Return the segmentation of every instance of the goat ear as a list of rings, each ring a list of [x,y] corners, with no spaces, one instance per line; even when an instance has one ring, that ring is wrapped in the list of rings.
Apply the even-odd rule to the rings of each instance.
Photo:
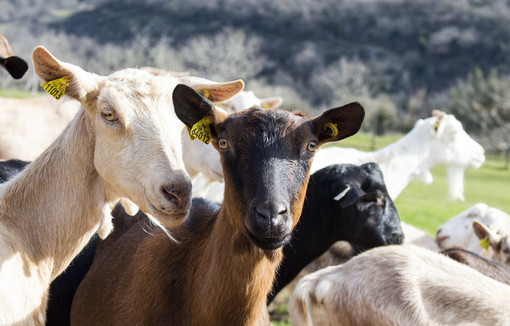
[[[383,185],[385,184],[383,175],[382,171],[380,167],[377,163],[373,162],[368,162],[370,163],[365,163],[360,166],[370,177],[370,178],[374,179],[379,183]]]
[[[275,97],[260,98],[261,105],[261,107],[267,109],[271,109],[278,108],[283,102],[283,98],[279,96]]]
[[[85,71],[79,67],[68,63],[63,62],[54,57],[48,50],[41,46],[38,46],[33,52],[32,57],[35,71],[40,78],[46,83],[58,79],[65,77],[67,80],[67,86],[65,90],[65,94],[82,102],[86,100],[86,95],[97,90],[99,77],[98,75],[92,74]]]
[[[312,123],[315,125],[317,137],[319,141],[319,146],[327,142],[337,141],[353,135],[359,131],[364,118],[365,113],[363,108],[357,101],[344,106],[328,110],[318,117],[312,119]]]
[[[338,194],[333,198],[334,200],[339,201],[342,208],[345,208],[355,203],[358,199],[364,195],[365,195],[365,192],[358,187],[354,186],[346,185],[342,185],[338,190]]]
[[[216,125],[222,122],[226,118],[225,114],[215,108],[213,104],[201,94],[194,90],[193,88],[183,84],[178,84],[175,88],[172,95],[174,107],[177,117],[187,126],[191,128],[194,124],[206,117],[208,117],[211,124]]]
[[[482,222],[476,219],[472,223],[473,229],[477,237],[481,240],[487,238],[491,247],[496,248],[499,244],[501,242],[502,236],[498,234]]]
[[[379,206],[383,206],[385,202],[385,196],[382,192],[378,191],[374,191],[374,192],[367,193],[359,198],[358,201],[365,202],[372,202],[377,205]]]
[[[231,82],[221,83],[208,84],[196,85],[192,86],[193,89],[213,103],[226,101],[230,99],[238,93],[243,90],[245,83],[241,80],[236,80]]]

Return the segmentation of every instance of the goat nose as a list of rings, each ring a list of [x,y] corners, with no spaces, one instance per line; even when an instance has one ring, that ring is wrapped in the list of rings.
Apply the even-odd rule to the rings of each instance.
[[[285,203],[281,202],[261,202],[263,203],[258,203],[255,208],[257,213],[262,217],[266,219],[272,219],[287,212],[287,206]]]
[[[389,240],[390,244],[402,244],[404,240],[404,234],[401,232],[393,232],[390,237]]]
[[[161,186],[161,191],[166,200],[173,204],[177,208],[183,208],[187,206],[190,200],[191,194],[191,185],[186,184],[179,186],[173,184],[169,185],[165,185]]]

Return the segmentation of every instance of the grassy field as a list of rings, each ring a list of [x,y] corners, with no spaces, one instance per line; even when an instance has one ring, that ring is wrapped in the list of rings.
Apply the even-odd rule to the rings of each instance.
[[[20,98],[25,98],[34,97],[34,96],[31,92],[23,90],[9,89],[0,89],[0,97]],[[35,96],[43,94],[41,92],[35,95]]]
[[[503,156],[494,156],[488,155],[485,163],[477,170],[467,169],[465,176],[465,202],[450,202],[447,198],[448,194],[446,176],[446,168],[441,166],[431,169],[434,179],[433,183],[428,185],[416,180],[412,181],[399,196],[395,202],[401,220],[424,230],[433,237],[439,225],[478,202],[484,202],[489,205],[510,213],[510,170],[505,168],[505,160]],[[371,152],[371,136],[367,134],[358,134],[338,144],[345,147],[352,147]],[[282,320],[272,320],[272,326],[285,326],[290,325],[286,315],[287,305],[283,304],[275,308]],[[397,140],[401,135],[377,137],[374,148],[379,149]]]

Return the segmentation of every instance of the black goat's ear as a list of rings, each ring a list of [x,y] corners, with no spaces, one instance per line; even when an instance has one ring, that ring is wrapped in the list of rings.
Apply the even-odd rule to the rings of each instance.
[[[339,202],[342,208],[345,208],[355,203],[358,199],[364,195],[365,195],[365,192],[358,187],[349,185],[343,185],[338,188],[337,193],[333,198],[334,200]]]
[[[315,125],[317,137],[319,141],[319,146],[327,142],[337,141],[356,134],[359,130],[363,121],[365,113],[363,108],[357,101],[343,106],[327,110],[320,116],[312,119],[312,123]]]
[[[371,179],[375,179],[379,183],[384,185],[384,179],[382,171],[377,163],[373,162],[369,162],[369,163],[362,164],[360,167],[369,175]]]
[[[375,192],[371,192],[367,193],[359,198],[358,201],[368,202],[372,202],[377,205],[379,206],[383,206],[385,202],[385,195],[380,191],[373,191]]]

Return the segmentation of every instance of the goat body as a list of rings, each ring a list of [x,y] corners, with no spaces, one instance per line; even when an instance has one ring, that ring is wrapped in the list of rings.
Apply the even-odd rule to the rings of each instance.
[[[464,249],[458,248],[453,248],[445,250],[441,252],[452,259],[469,266],[474,269],[485,275],[498,281],[510,285],[510,266],[500,261],[488,258],[469,251]]]
[[[432,251],[411,245],[379,247],[365,252],[353,258],[343,265],[326,268],[303,278],[298,284],[289,302],[289,312],[293,325],[313,325],[313,315],[315,309],[327,312],[331,325],[369,325],[378,326],[413,325],[507,325],[510,318],[510,313],[507,306],[507,300],[510,295],[510,287],[483,275],[467,266]]]

